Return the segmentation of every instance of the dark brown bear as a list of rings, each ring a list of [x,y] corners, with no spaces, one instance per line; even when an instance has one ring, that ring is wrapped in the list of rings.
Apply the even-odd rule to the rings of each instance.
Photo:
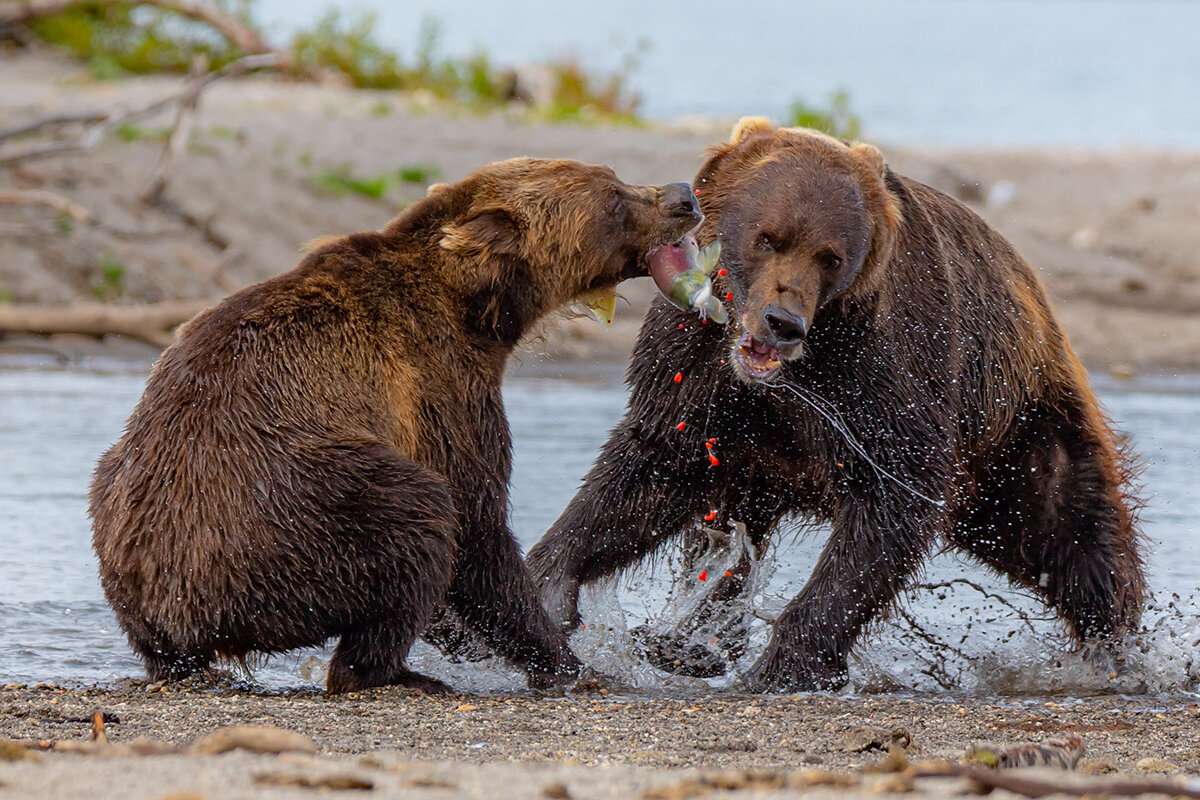
[[[284,651],[340,637],[327,677],[330,693],[393,683],[436,690],[446,687],[405,667],[410,644],[444,599],[500,654],[526,670],[534,686],[566,679],[579,665],[538,602],[506,519],[512,444],[500,393],[509,352],[538,318],[585,293],[610,290],[622,279],[646,273],[648,252],[678,240],[701,220],[687,184],[648,187],[624,185],[609,169],[560,160],[519,159],[482,167],[458,184],[437,188],[382,229],[325,242],[291,271],[236,294],[191,321],[155,366],[123,437],[100,460],[89,500],[105,595],[153,680],[186,676],[221,658]]]
[[[630,406],[571,504],[527,559],[547,607],[563,626],[574,624],[579,586],[633,565],[716,509],[720,520],[742,520],[760,547],[783,516],[795,514],[832,525],[832,533],[807,584],[777,620],[769,646],[746,678],[752,690],[779,691],[837,687],[847,680],[847,654],[864,627],[895,601],[937,543],[945,541],[1038,593],[1066,621],[1077,640],[1115,636],[1137,625],[1143,602],[1144,578],[1128,457],[1094,396],[1031,268],[998,233],[956,200],[888,170],[878,150],[803,130],[775,130],[762,119],[746,119],[735,128],[731,141],[714,149],[695,182],[706,217],[700,237],[723,245],[719,295],[730,299],[731,322],[723,329],[657,300],[644,324],[630,371]],[[737,573],[717,594],[737,592]]]

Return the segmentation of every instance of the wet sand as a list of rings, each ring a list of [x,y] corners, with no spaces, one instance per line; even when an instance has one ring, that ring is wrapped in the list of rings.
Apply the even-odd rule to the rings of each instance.
[[[958,701],[937,697],[745,696],[726,694],[650,699],[589,691],[557,696],[423,696],[399,690],[381,690],[332,698],[316,692],[277,694],[132,682],[119,689],[17,687],[0,690],[0,736],[22,740],[88,740],[93,711],[110,714],[106,730],[113,743],[144,737],[180,746],[225,725],[270,725],[305,734],[317,742],[318,756],[157,756],[117,759],[53,752],[38,752],[39,761],[0,761],[0,796],[161,798],[170,790],[209,798],[289,796],[253,780],[259,773],[353,774],[375,783],[377,796],[540,797],[543,789],[565,783],[570,797],[636,797],[652,786],[681,782],[712,770],[754,770],[785,775],[809,768],[849,774],[866,781],[850,793],[870,790],[872,779],[861,777],[860,768],[878,762],[884,753],[865,744],[902,727],[911,738],[909,759],[958,759],[973,742],[1008,746],[1073,732],[1082,735],[1086,747],[1081,773],[1200,773],[1200,707],[1188,698],[1138,699],[1117,698]],[[961,781],[921,781],[919,791],[939,796],[961,788]]]

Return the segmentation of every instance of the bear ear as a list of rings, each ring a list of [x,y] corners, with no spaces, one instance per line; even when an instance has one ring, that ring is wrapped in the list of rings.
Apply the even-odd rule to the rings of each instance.
[[[433,183],[428,186],[426,196],[431,196],[450,187],[450,184],[446,183]]]
[[[882,178],[886,176],[887,166],[881,151],[873,145],[862,143],[857,143],[851,146],[852,155],[870,172]]]
[[[738,120],[731,132],[730,143],[736,145],[756,134],[763,133],[769,133],[775,129],[766,117],[758,116],[745,116]]]
[[[449,224],[442,228],[443,237],[440,241],[441,248],[463,255],[481,254],[485,257],[502,254],[515,255],[519,253],[520,243],[519,228],[516,221],[506,209],[496,207],[473,211],[462,221]]]

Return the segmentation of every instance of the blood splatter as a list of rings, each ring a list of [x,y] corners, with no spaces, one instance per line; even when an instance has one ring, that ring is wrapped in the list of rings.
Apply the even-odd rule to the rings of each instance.
[[[698,579],[703,582],[707,580],[708,575],[708,571],[704,570],[698,575]]]
[[[674,381],[677,383],[681,383],[683,378],[683,376],[681,372],[677,372],[674,377]]]

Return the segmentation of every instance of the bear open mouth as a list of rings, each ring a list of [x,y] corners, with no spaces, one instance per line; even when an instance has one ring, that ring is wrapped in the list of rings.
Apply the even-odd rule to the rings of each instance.
[[[743,334],[734,351],[734,356],[737,364],[747,376],[756,380],[766,380],[773,376],[779,369],[781,365],[780,355],[775,348],[760,343],[747,332]]]

